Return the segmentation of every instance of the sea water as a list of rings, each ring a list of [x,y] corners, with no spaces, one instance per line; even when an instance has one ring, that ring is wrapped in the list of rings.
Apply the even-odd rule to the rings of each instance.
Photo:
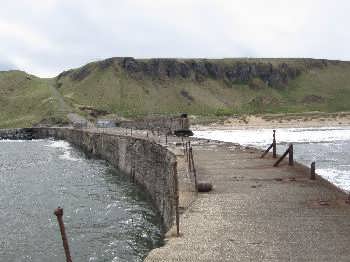
[[[152,249],[158,247],[162,244],[162,230],[161,221],[148,195],[137,186],[131,183],[128,177],[117,170],[104,161],[90,158],[64,141],[44,140],[22,141],[11,141],[1,140],[0,145],[0,262],[35,261],[33,262],[65,261],[64,251],[57,221],[53,213],[55,208],[61,206],[64,210],[63,218],[65,225],[73,261],[95,261],[142,261],[146,254]]]

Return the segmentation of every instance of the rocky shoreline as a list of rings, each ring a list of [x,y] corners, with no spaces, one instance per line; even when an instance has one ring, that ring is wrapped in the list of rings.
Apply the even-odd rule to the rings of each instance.
[[[32,135],[32,129],[28,128],[20,128],[16,129],[0,129],[0,140],[30,140],[33,138]]]

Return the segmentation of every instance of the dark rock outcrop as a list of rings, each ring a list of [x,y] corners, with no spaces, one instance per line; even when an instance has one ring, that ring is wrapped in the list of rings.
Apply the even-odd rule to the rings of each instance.
[[[135,59],[132,57],[116,57],[97,62],[97,68],[100,70],[105,70],[111,67],[116,71],[121,70],[125,72],[129,77],[140,80],[146,79],[166,81],[177,78],[200,82],[208,80],[221,80],[229,85],[236,84],[248,84],[253,80],[259,79],[267,86],[275,88],[282,88],[286,86],[290,80],[293,80],[303,73],[313,69],[321,69],[328,66],[330,63],[335,64],[340,62],[338,61],[311,59]],[[62,78],[68,76],[74,81],[81,81],[91,74],[94,68],[92,63],[75,70],[66,71],[60,74],[57,78],[58,82]]]
[[[323,68],[327,66],[330,61],[325,60],[305,59],[296,59],[291,63],[282,62],[273,64],[270,62],[258,62],[258,60],[229,60],[229,62],[221,60],[195,59],[187,59],[183,60],[177,59],[158,59],[140,60],[129,57],[125,58],[116,58],[118,63],[125,72],[132,77],[139,79],[147,78],[163,80],[178,78],[189,79],[200,82],[208,79],[219,80],[223,80],[227,83],[234,84],[248,84],[252,79],[257,78],[261,79],[266,85],[277,88],[286,86],[289,80],[295,79],[302,73],[314,68]]]

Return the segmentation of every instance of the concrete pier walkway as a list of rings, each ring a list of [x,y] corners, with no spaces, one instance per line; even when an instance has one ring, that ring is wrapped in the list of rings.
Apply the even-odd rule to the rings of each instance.
[[[192,142],[199,181],[211,181],[215,187],[212,192],[198,194],[197,198],[182,215],[180,221],[180,227],[181,237],[169,237],[165,246],[152,251],[145,261],[296,261],[350,261],[350,206],[345,201],[347,196],[320,179],[314,181],[309,179],[308,170],[298,165],[290,168],[284,161],[279,168],[272,167],[275,160],[270,157],[260,160],[260,151],[252,149],[246,149],[232,144],[201,140]]]

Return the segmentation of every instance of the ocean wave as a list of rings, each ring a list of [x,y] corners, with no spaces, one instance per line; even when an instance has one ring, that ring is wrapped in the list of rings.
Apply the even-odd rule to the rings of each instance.
[[[51,142],[46,146],[50,147],[60,149],[62,154],[60,155],[59,156],[60,159],[72,161],[79,161],[82,159],[77,158],[72,155],[72,147],[69,142],[62,140],[57,140],[53,141],[49,141]]]
[[[68,149],[66,150],[71,149],[71,145],[66,141],[62,140],[53,140],[55,141],[50,141],[50,143],[48,145],[49,147],[58,148],[66,149]]]
[[[329,168],[325,168],[323,169],[319,169],[315,172],[317,172],[317,174],[326,179],[337,186],[347,191],[350,191],[350,170],[342,170]]]
[[[332,142],[350,140],[350,127],[344,128],[328,127],[326,128],[284,128],[276,129],[276,137],[277,143],[285,144],[290,143],[328,143]],[[231,142],[238,143],[244,146],[253,146],[262,147],[272,143],[272,129],[251,129],[239,130],[234,130],[194,131],[195,137],[219,140],[227,142]]]

